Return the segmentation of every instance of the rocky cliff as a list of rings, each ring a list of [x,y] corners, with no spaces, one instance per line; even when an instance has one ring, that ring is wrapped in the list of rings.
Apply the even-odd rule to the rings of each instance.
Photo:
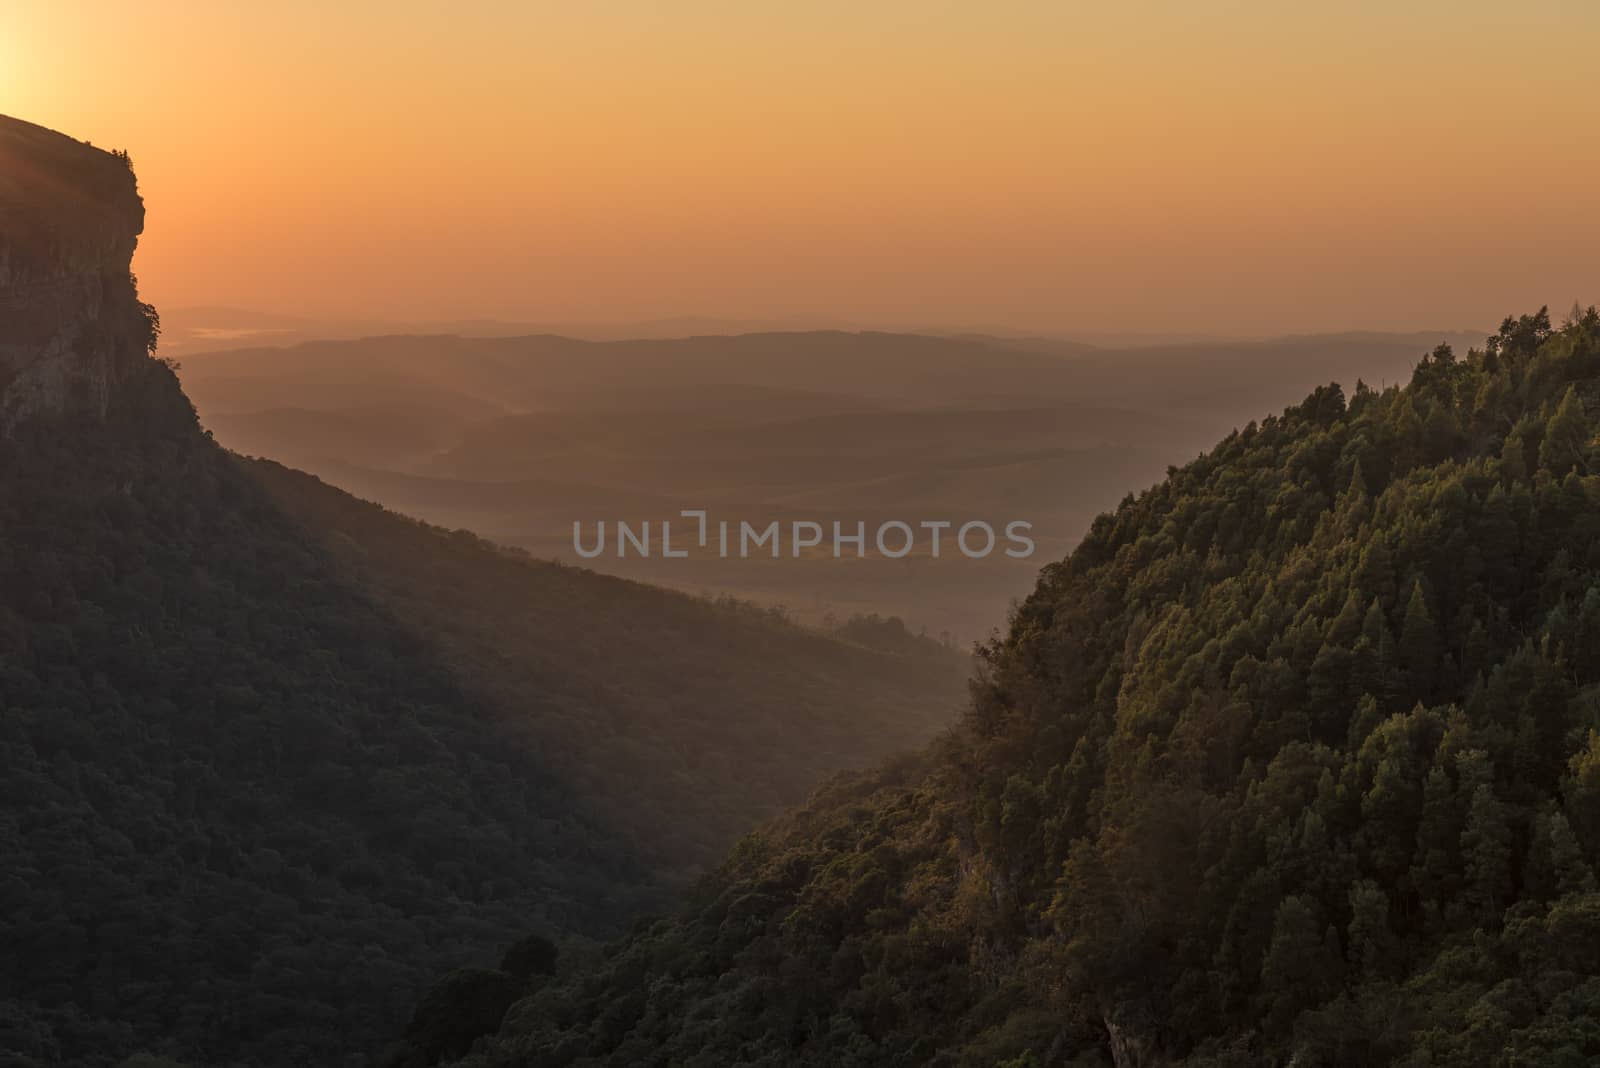
[[[83,411],[103,415],[116,384],[142,365],[153,345],[153,319],[139,300],[129,267],[145,214],[128,159],[28,123],[0,115],[0,437],[10,432],[19,421],[39,412]]]

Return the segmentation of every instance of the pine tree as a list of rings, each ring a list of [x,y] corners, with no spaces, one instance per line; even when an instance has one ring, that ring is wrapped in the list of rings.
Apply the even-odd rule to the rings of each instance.
[[[1384,539],[1374,537],[1362,552],[1353,579],[1354,586],[1365,596],[1370,595],[1385,603],[1391,603],[1395,592],[1393,558]]]
[[[1508,485],[1527,479],[1528,472],[1524,446],[1521,434],[1514,430],[1505,437],[1500,454],[1501,474]]]
[[[1566,818],[1558,808],[1535,817],[1534,834],[1522,880],[1524,895],[1548,902],[1572,893],[1591,892],[1595,889],[1595,875],[1587,862]]]
[[[1384,611],[1378,598],[1374,596],[1363,619],[1362,636],[1357,643],[1357,654],[1352,670],[1361,676],[1361,687],[1358,691],[1371,693],[1385,709],[1390,708],[1404,697],[1404,688],[1401,683],[1396,643],[1388,626]]]
[[[1417,854],[1412,869],[1412,881],[1424,903],[1432,905],[1440,912],[1458,888],[1459,879],[1455,875],[1461,828],[1461,821],[1456,808],[1453,788],[1447,771],[1435,764],[1424,781],[1422,810],[1417,832]]]
[[[1498,484],[1489,493],[1485,500],[1475,539],[1483,561],[1485,578],[1491,590],[1505,589],[1517,578],[1521,532],[1512,511],[1511,496]]]
[[[1262,963],[1261,978],[1269,1013],[1281,1026],[1287,1024],[1300,1009],[1319,1002],[1335,977],[1332,962],[1327,959],[1323,925],[1318,921],[1315,906],[1302,896],[1288,896],[1281,901],[1276,911],[1270,945]]]
[[[1420,579],[1414,583],[1403,622],[1399,646],[1400,659],[1410,678],[1414,693],[1419,695],[1427,693],[1431,687],[1437,670],[1440,647],[1438,629],[1428,606]]]
[[[1384,667],[1390,666],[1389,658],[1393,651],[1393,644],[1382,606],[1378,598],[1374,597],[1370,603],[1363,620],[1362,634],[1372,646],[1379,656]]]
[[[1384,891],[1373,881],[1362,879],[1350,887],[1349,896],[1352,917],[1348,929],[1348,960],[1367,978],[1379,976],[1394,960],[1394,939],[1389,926],[1389,900]]]
[[[1355,655],[1351,650],[1341,645],[1329,642],[1323,645],[1314,659],[1307,675],[1306,688],[1308,710],[1316,736],[1334,740],[1344,733],[1343,723],[1347,708],[1347,689],[1354,673]]]
[[[1358,459],[1353,465],[1352,475],[1346,490],[1347,496],[1353,499],[1365,499],[1370,495],[1361,463]]]
[[[1547,423],[1539,454],[1539,467],[1559,478],[1576,468],[1581,474],[1584,470],[1584,456],[1589,436],[1588,426],[1581,400],[1578,396],[1576,386],[1570,386],[1556,412]]]
[[[1424,456],[1429,463],[1436,463],[1451,455],[1459,444],[1460,430],[1453,408],[1445,403],[1434,403],[1429,406],[1423,433],[1424,441]]]
[[[1566,818],[1560,811],[1556,810],[1549,815],[1546,820],[1551,865],[1555,880],[1557,892],[1562,895],[1577,893],[1593,893],[1596,889],[1596,878],[1594,872],[1585,859],[1581,848]]]
[[[1351,717],[1346,742],[1353,749],[1357,749],[1384,719],[1376,695],[1368,690],[1358,698],[1354,712]],[[1364,637],[1357,645],[1353,675],[1359,671],[1363,671],[1368,663],[1375,665],[1376,661]],[[1372,684],[1377,685],[1382,682],[1373,678]],[[1377,672],[1373,670],[1371,674],[1376,677]]]
[[[1423,423],[1409,392],[1402,395],[1394,406],[1391,418],[1391,428],[1396,440],[1396,471],[1404,471],[1415,465],[1423,456]]]
[[[1328,643],[1350,649],[1360,636],[1363,617],[1360,595],[1353,588],[1349,593],[1340,611],[1330,623],[1324,636]]]
[[[1511,888],[1511,834],[1504,807],[1495,795],[1492,784],[1485,783],[1476,787],[1472,795],[1466,826],[1461,835],[1461,845],[1467,873],[1466,901],[1485,922],[1498,918]]]
[[[1583,746],[1570,758],[1567,776],[1562,785],[1562,793],[1569,824],[1585,854],[1594,863],[1600,863],[1600,733],[1591,729]]]
[[[1341,523],[1346,532],[1355,532],[1371,518],[1372,509],[1369,493],[1360,461],[1358,459],[1353,466],[1353,473],[1345,491],[1340,499]]]

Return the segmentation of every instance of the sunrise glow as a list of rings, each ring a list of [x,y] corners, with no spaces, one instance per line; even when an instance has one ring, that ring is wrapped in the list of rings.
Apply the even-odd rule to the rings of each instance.
[[[1481,325],[1482,309],[1574,300],[1599,287],[1600,212],[1580,210],[1600,184],[1600,98],[1592,65],[1600,8],[1552,1],[1510,9],[1491,3],[1362,4],[1324,15],[1271,3],[1141,5],[1120,14],[1089,4],[775,6],[704,2],[681,5],[421,4],[149,5],[84,13],[82,5],[8,4],[1,16],[0,110],[133,150],[154,219],[138,260],[149,293],[163,305],[227,304],[297,314],[605,320],[691,314],[744,318],[821,315],[871,324],[1115,328],[1137,315],[1147,329],[1254,330]]]

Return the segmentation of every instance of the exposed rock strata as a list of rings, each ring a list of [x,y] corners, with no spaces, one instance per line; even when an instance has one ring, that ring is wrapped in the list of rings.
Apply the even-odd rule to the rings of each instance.
[[[102,415],[118,383],[140,368],[149,353],[153,331],[130,274],[131,259],[144,223],[144,209],[128,159],[31,124],[0,116],[0,434],[8,433],[20,421],[40,412],[85,411]]]

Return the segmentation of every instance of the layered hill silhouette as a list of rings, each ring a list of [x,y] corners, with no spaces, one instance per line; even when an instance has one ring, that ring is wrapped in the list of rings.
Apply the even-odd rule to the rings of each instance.
[[[865,522],[1030,522],[1043,560],[1062,557],[1099,513],[1263,410],[1330,378],[1396,382],[1440,335],[1347,334],[1235,344],[1148,345],[1112,350],[1053,340],[834,331],[806,331],[595,342],[562,337],[384,336],[187,354],[182,374],[204,422],[230,448],[296,465],[399,510],[544,555],[574,560],[572,523],[662,521],[691,506],[735,520]],[[986,637],[1035,577],[1040,560],[930,561],[926,545],[903,561],[869,556],[846,567],[802,561],[594,559],[587,566],[692,591],[718,591],[786,608],[808,622],[869,612],[902,616],[916,628],[962,641]]]
[[[1592,308],[1555,330],[1546,312],[1507,321],[1479,352],[1431,351],[1402,389],[1320,387],[1301,403],[1238,431],[1158,485],[1097,520],[1081,547],[1045,572],[1004,635],[989,646],[979,688],[960,728],[925,752],[835,787],[743,841],[687,910],[640,929],[588,966],[530,987],[460,1065],[947,1065],[951,1066],[1584,1065],[1600,1061],[1600,888],[1600,443],[1600,313]],[[394,1063],[425,1063],[436,1051],[412,1045]]]
[[[929,738],[953,715],[967,671],[963,658],[888,625],[826,636],[738,604],[718,604],[527,558],[387,512],[286,468],[241,461],[203,432],[170,367],[150,357],[160,325],[127,271],[144,216],[129,161],[31,125],[0,117],[0,714],[0,1060],[13,1065],[115,1065],[139,1051],[193,1065],[354,1063],[396,1030],[433,976],[463,963],[492,963],[520,936],[592,938],[618,933],[639,910],[661,904],[759,818],[801,800],[822,777]]]
[[[400,1066],[899,1065],[983,1066],[1586,1065],[1600,1057],[1600,602],[1600,311],[1509,318],[1480,351],[1432,348],[1402,388],[1321,386],[1295,407],[1248,425],[1095,521],[1080,546],[1046,569],[984,656],[959,724],[939,733],[966,668],[938,644],[878,618],[818,634],[742,602],[715,603],[531,558],[355,499],[307,474],[228,453],[202,429],[170,366],[150,358],[161,326],[127,272],[144,216],[128,158],[0,118],[0,948],[0,1061],[113,1067],[364,1063]],[[663,351],[623,345],[615,381],[591,382],[594,349],[554,340],[472,339],[473,389],[435,379],[436,342],[415,339],[417,381],[392,397],[463,431],[422,451],[427,468],[373,476],[469,502],[485,487],[449,465],[523,459],[495,476],[554,493],[549,460],[570,448],[700,456],[729,484],[754,476],[739,420],[714,422],[700,390],[756,413],[774,450],[803,448],[819,427],[855,450],[860,508],[938,497],[923,473],[873,468],[872,415],[957,478],[961,432],[1000,443],[971,476],[1003,493],[1046,435],[1151,416],[1116,396],[1115,356],[1070,366],[1035,343],[843,335],[824,370],[864,385],[825,391],[793,364],[813,342],[773,335],[676,349],[692,389],[645,420],[633,392]],[[564,391],[563,410],[634,417],[533,421],[506,405],[516,374]],[[1149,355],[1156,394],[1249,398]],[[370,432],[316,412],[299,429],[371,445]],[[739,842],[680,902],[686,884],[754,820],[797,804]],[[1070,406],[1058,389],[1103,373],[1112,387]],[[361,384],[311,357],[306,366],[332,393]],[[934,418],[924,403],[945,390],[973,402]],[[875,767],[806,792],[831,769],[881,760]],[[1145,432],[1165,434],[1180,413],[1162,409]],[[816,505],[803,480],[780,505]]]

